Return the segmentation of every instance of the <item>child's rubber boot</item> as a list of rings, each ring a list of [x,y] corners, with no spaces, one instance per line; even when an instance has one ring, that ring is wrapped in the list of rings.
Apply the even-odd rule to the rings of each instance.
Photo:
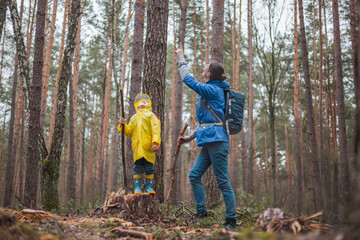
[[[135,186],[134,190],[134,194],[139,194],[143,193],[141,191],[141,185],[142,181],[141,177],[143,176],[140,175],[134,175],[134,181],[135,185],[133,186]]]
[[[153,174],[149,175],[146,175],[146,177],[145,182],[146,192],[150,194],[155,194],[155,192],[153,188]]]

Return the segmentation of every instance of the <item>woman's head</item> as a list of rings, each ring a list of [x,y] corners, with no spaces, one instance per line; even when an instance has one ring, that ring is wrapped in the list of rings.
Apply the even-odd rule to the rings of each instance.
[[[204,77],[206,81],[217,80],[225,80],[226,78],[225,71],[223,65],[219,62],[215,61],[211,61],[210,64],[204,66],[203,77]]]

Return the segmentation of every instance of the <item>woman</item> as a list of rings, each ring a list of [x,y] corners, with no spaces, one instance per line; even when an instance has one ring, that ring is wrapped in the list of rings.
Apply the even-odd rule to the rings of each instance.
[[[191,183],[193,194],[195,199],[197,212],[195,220],[202,218],[207,216],[206,204],[204,187],[201,179],[208,168],[212,165],[218,186],[222,193],[226,208],[225,222],[224,225],[225,229],[236,229],[236,223],[235,196],[228,177],[228,164],[227,160],[229,145],[229,137],[222,125],[207,106],[209,104],[215,113],[224,121],[225,98],[223,89],[230,89],[230,84],[225,81],[226,77],[224,72],[224,68],[222,64],[214,61],[204,67],[202,75],[205,79],[205,83],[201,83],[191,76],[184,58],[182,46],[180,44],[180,48],[176,50],[178,66],[180,75],[184,83],[199,95],[196,108],[197,116],[200,126],[188,136],[179,137],[178,141],[182,144],[189,142],[196,138],[197,147],[203,147],[197,158],[189,174],[189,178]]]

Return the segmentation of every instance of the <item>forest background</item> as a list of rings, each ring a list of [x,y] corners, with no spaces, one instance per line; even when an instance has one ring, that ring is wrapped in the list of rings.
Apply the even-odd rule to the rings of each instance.
[[[77,28],[69,77],[69,87],[65,91],[69,97],[64,99],[63,141],[59,148],[58,183],[58,202],[49,204],[45,198],[47,153],[41,152],[41,158],[31,158],[33,151],[29,125],[32,105],[28,91],[30,84],[24,83],[20,54],[17,47],[19,34],[14,34],[12,13],[8,12],[1,25],[0,88],[0,118],[2,122],[0,145],[0,192],[4,193],[0,200],[0,205],[7,207],[24,206],[52,210],[64,205],[78,206],[103,202],[107,192],[124,188],[121,152],[121,139],[117,126],[121,112],[120,89],[124,92],[125,112],[128,120],[134,114],[133,99],[141,90],[150,94],[154,106],[153,110],[162,120],[162,148],[157,157],[155,182],[157,195],[163,202],[169,189],[171,163],[180,129],[185,122],[189,123],[188,133],[197,127],[195,109],[197,96],[180,81],[173,50],[182,40],[185,50],[185,57],[193,75],[200,81],[203,65],[213,59],[223,62],[232,89],[242,91],[247,97],[243,128],[239,135],[231,136],[229,158],[230,180],[235,191],[238,205],[247,204],[243,199],[251,199],[268,207],[281,207],[292,213],[310,213],[324,209],[328,217],[338,219],[345,215],[345,210],[356,192],[356,157],[354,151],[356,105],[354,75],[358,68],[354,68],[356,20],[355,1],[292,1],[280,0],[244,1],[174,0],[165,5],[168,9],[168,17],[161,19],[167,28],[166,42],[163,64],[156,67],[165,69],[165,84],[156,85],[164,94],[150,91],[144,77],[152,71],[142,59],[149,37],[148,5],[144,0],[80,1]],[[20,0],[11,2],[10,10],[18,9],[21,33],[24,37],[24,58],[29,64],[29,72],[36,76],[36,45],[40,42],[35,37],[38,24],[37,14],[40,4],[44,5],[44,34],[42,75],[39,114],[43,143],[49,151],[54,137],[57,102],[62,73],[62,63],[67,44],[65,40],[71,29],[70,0]],[[193,143],[183,145],[177,163],[177,178],[171,198],[173,202],[193,203],[188,173],[200,149]],[[208,203],[215,203],[221,196],[210,170],[204,178]],[[129,139],[126,148],[127,177],[128,186],[132,191],[132,159]],[[223,45],[219,53],[214,50],[219,31],[223,33]],[[301,33],[301,11],[304,19],[305,35]],[[35,192],[28,193],[26,185],[35,186]],[[216,24],[223,13],[223,26]]]

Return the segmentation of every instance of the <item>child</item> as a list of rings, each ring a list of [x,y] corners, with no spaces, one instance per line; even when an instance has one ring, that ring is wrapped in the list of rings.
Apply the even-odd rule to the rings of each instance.
[[[134,179],[135,185],[134,194],[141,194],[141,188],[142,176],[145,172],[145,179],[146,193],[155,194],[153,187],[153,179],[155,158],[155,154],[159,149],[161,141],[161,130],[160,128],[161,124],[159,120],[151,110],[151,102],[150,97],[146,94],[139,93],[135,98],[134,105],[136,112],[131,118],[129,124],[127,125],[124,118],[121,118],[117,129],[121,132],[122,128],[122,124],[125,124],[125,136],[131,137],[132,146],[134,163],[135,163],[133,170]]]

